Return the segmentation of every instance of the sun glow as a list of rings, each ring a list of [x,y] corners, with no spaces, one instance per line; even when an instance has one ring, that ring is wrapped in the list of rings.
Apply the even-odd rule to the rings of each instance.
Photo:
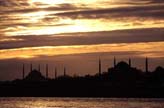
[[[38,22],[39,20],[43,18],[50,13],[47,12],[45,11],[38,11],[40,12],[36,12],[25,14],[20,15],[25,18],[28,18],[28,21],[34,22]]]
[[[29,29],[20,31],[20,30],[14,32],[10,32],[6,33],[6,35],[15,36],[24,35],[28,34],[29,35],[49,35],[61,33],[70,33],[79,32],[83,32],[87,31],[88,28],[87,28],[83,26],[74,25],[72,26],[71,24],[70,26],[66,26],[54,27],[38,27],[31,29],[33,30]]]

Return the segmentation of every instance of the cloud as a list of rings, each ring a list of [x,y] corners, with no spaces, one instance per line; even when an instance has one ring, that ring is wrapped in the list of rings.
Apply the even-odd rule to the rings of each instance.
[[[11,7],[22,6],[29,6],[28,0],[0,0],[0,6],[3,7],[10,7],[13,8]]]
[[[84,4],[82,4],[64,3],[51,6],[44,7],[40,7],[36,6],[31,7],[28,1],[29,0],[0,0],[0,6],[6,7],[10,6],[12,8],[6,8],[4,9],[2,8],[0,13],[3,14],[7,13],[9,14],[24,13],[28,13],[40,11],[66,11],[57,14],[53,14],[56,16],[69,17],[73,19],[82,18],[101,18],[120,17],[144,17],[163,18],[164,16],[164,4],[163,0],[135,0],[132,2],[128,0],[122,1],[110,2],[112,1],[106,1],[102,2],[106,8],[97,8],[97,9],[92,6],[87,5],[85,2],[80,2]],[[142,3],[145,5],[137,5],[129,6],[130,3]],[[112,7],[112,8],[106,5],[111,4],[112,6],[111,2],[112,3],[115,5],[120,5],[117,7]],[[33,4],[41,5],[41,4],[37,2]],[[126,6],[121,6],[124,4],[126,4]],[[27,6],[26,8],[23,8],[24,6]],[[13,8],[16,6],[18,8]],[[151,5],[149,4],[150,2],[151,4]],[[21,7],[19,6],[23,6],[23,7]]]
[[[0,0],[2,6],[3,6],[8,8],[1,8],[0,15],[1,13],[0,19],[1,25],[0,29],[7,35],[12,35],[16,34],[20,35],[23,34],[30,35],[34,32],[40,32],[45,28],[52,29],[56,29],[50,34],[55,33],[62,32],[61,27],[56,27],[56,24],[66,28],[63,29],[64,32],[72,32],[75,28],[79,27],[78,32],[82,32],[88,28],[88,31],[94,31],[98,30],[101,31],[121,29],[128,28],[128,29],[132,28],[157,27],[162,26],[163,21],[164,17],[164,3],[159,4],[155,3],[150,4],[149,2],[153,0],[145,0],[143,1],[139,0],[135,0],[134,3],[144,3],[140,5],[130,5],[127,3],[131,3],[130,0],[121,1],[117,0],[117,2],[113,1],[113,4],[106,4],[112,2],[107,0],[101,1],[103,5],[99,7],[98,1],[94,2],[94,4],[90,5],[93,2],[89,2],[90,4],[87,4],[88,2],[81,2],[78,4],[74,3],[74,1],[57,4],[50,5],[44,6],[38,6],[34,3],[33,5],[29,4],[29,6],[26,6],[22,3],[30,3],[26,0]],[[7,4],[11,5],[9,9]],[[108,24],[107,25],[103,27],[104,24]],[[101,26],[100,30],[97,28]],[[38,2],[37,5],[41,5]],[[118,6],[112,6],[116,4]]]
[[[149,3],[158,3],[159,4],[164,3],[164,1],[162,0],[147,0],[151,2]]]
[[[129,43],[148,42],[153,42],[164,41],[164,37],[163,36],[164,32],[164,28],[151,28],[147,29],[135,29],[123,30],[109,31],[95,32],[77,33],[68,33],[52,35],[46,35],[32,36],[34,35],[28,36],[15,36],[10,37],[13,39],[15,37],[15,41],[2,42],[0,42],[0,49],[7,49],[16,48],[27,47],[46,46],[53,46],[72,45],[83,45],[102,44],[123,43]],[[16,41],[16,40],[20,40],[18,41]]]
[[[4,7],[13,5],[17,5],[11,1],[13,0],[0,0],[0,6],[4,6]]]
[[[23,27],[27,27],[36,26],[37,28],[37,26],[41,27],[45,27],[50,26],[48,27],[52,26],[54,27],[63,26],[67,26],[72,24],[50,24],[46,23],[48,24],[45,23],[41,24],[43,23],[31,23],[33,22],[25,23],[20,23],[22,22],[18,23],[19,22],[15,23],[17,22],[13,23],[6,23],[8,24],[4,23],[6,24],[1,24],[1,27],[20,27],[18,26]],[[52,21],[55,19],[53,18],[54,19],[49,18],[51,19],[45,18],[43,19],[44,23],[46,21],[49,22],[47,21]],[[8,32],[10,31],[9,29]],[[12,31],[12,30],[11,29],[11,31]]]
[[[28,59],[33,58],[40,56],[55,56],[62,55],[79,54],[91,53],[106,52],[112,52],[137,51],[144,53],[142,54],[138,54],[138,56],[147,56],[151,58],[163,57],[164,51],[163,52],[164,42],[142,42],[140,43],[128,43],[110,44],[102,44],[84,45],[78,45],[60,46],[51,46],[33,47],[26,47],[22,48],[8,49],[0,50],[0,59],[5,59],[20,58],[24,58]]]
[[[83,5],[77,5],[65,3],[61,4],[58,4],[53,6],[41,7],[36,6],[32,7],[30,5],[26,8],[20,7],[19,9],[19,7],[15,9],[16,8],[10,7],[14,9],[5,9],[7,8],[3,9],[3,7],[0,13],[3,14],[7,13],[10,14],[15,14],[28,13],[42,11],[55,11],[53,12],[62,11],[77,10],[79,10],[90,9],[88,8]],[[18,4],[15,3],[14,5],[14,2],[8,2],[10,3],[6,2],[2,2],[2,3],[6,3],[4,4],[0,4],[5,7],[6,6],[5,4],[9,4],[14,6]],[[22,4],[21,6],[23,6]]]
[[[89,10],[79,11],[66,12],[54,14],[55,15],[63,17],[66,17],[74,19],[85,19],[102,18],[109,18],[113,17],[111,18],[124,17],[145,17],[160,18],[164,18],[164,5],[152,5],[148,6],[137,6],[129,7],[131,6],[123,7],[112,8],[100,9]]]

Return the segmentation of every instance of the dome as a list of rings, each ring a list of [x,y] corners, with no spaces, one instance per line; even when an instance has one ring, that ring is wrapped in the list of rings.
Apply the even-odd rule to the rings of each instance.
[[[33,71],[28,74],[28,75],[25,79],[25,80],[32,81],[41,81],[45,80],[45,77],[41,74],[42,73],[36,70],[33,70]]]
[[[116,65],[116,68],[122,70],[126,70],[130,68],[129,64],[125,63],[127,62],[122,61],[120,62]]]

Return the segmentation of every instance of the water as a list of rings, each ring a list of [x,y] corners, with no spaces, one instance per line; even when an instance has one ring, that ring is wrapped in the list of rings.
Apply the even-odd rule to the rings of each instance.
[[[118,98],[97,98],[36,98],[30,97],[32,98],[0,98],[0,108],[164,108],[164,99],[136,99],[130,98],[132,99]]]

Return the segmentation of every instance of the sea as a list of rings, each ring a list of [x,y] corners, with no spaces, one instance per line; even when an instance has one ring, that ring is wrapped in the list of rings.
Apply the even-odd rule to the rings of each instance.
[[[0,108],[164,108],[164,99],[160,98],[150,98],[152,99],[144,98],[63,98],[41,97],[9,97],[1,97],[0,100]]]

